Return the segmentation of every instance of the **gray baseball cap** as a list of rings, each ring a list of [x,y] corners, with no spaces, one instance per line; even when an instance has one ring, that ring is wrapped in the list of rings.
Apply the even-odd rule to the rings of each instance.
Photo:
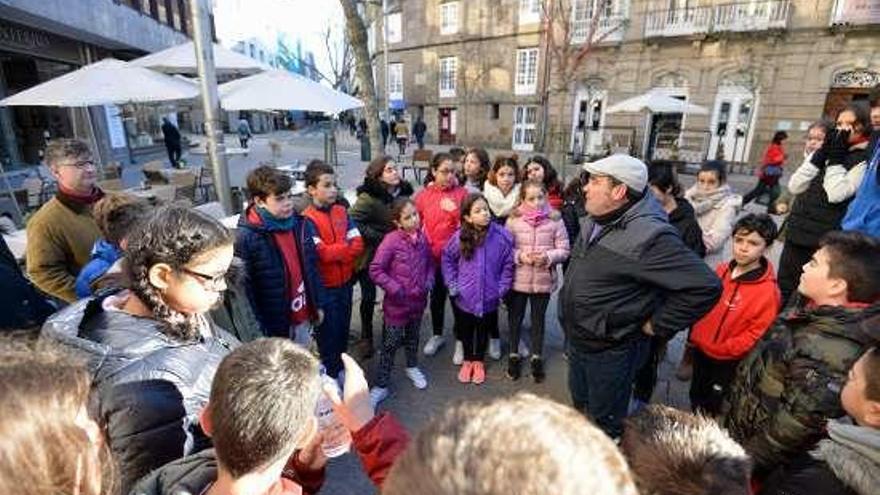
[[[646,164],[642,161],[634,157],[624,154],[614,154],[593,162],[588,162],[583,165],[583,169],[591,174],[610,176],[624,184],[635,191],[640,192],[644,191],[647,185],[648,179],[648,172]]]

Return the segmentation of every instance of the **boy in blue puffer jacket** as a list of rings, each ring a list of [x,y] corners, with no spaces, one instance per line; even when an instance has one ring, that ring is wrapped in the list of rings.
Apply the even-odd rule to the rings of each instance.
[[[295,211],[291,177],[269,166],[260,166],[249,173],[246,183],[251,205],[240,215],[234,255],[244,261],[247,273],[246,290],[251,305],[263,331],[269,337],[287,337],[307,346],[309,342],[311,329],[319,324],[323,316],[319,308],[323,293],[323,287],[317,269],[317,257],[313,238],[315,234],[313,226]]]
[[[129,232],[150,210],[150,206],[145,200],[132,195],[119,193],[117,194],[108,194],[96,203],[93,212],[94,217],[102,236],[95,243],[92,249],[90,261],[82,268],[76,279],[75,286],[75,292],[79,299],[91,296],[95,292],[93,285],[121,258],[127,242],[126,238]]]

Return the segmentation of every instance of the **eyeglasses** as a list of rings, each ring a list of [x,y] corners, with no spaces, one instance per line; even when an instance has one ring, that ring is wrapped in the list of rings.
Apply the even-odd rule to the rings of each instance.
[[[71,163],[67,163],[63,165],[74,167],[80,169],[88,167],[96,167],[95,162],[90,159],[88,160],[84,160]]]
[[[183,267],[178,270],[203,281],[201,284],[205,289],[216,291],[224,290],[226,281],[225,277],[225,273],[220,275],[214,276],[209,275],[198,272]]]

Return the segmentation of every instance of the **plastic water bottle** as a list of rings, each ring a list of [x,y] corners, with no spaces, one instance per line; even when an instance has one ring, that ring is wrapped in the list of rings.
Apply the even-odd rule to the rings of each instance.
[[[316,409],[316,413],[319,431],[323,433],[322,447],[322,451],[327,458],[331,458],[341,456],[350,450],[350,446],[352,441],[351,434],[338,418],[335,413],[332,406],[332,401],[322,392],[319,397]],[[332,386],[337,392],[341,394],[339,387],[335,380],[328,376],[322,366],[320,370],[320,377],[323,387]]]

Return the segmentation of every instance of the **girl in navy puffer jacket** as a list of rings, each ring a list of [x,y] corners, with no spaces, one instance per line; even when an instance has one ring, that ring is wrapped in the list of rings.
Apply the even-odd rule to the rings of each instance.
[[[370,278],[384,291],[383,309],[384,317],[382,344],[375,386],[370,392],[374,405],[387,397],[395,353],[401,346],[405,347],[407,365],[406,374],[416,388],[423,389],[427,387],[427,382],[422,372],[417,366],[418,345],[422,318],[427,302],[427,296],[434,283],[434,265],[429,244],[426,235],[421,231],[419,215],[413,201],[407,198],[401,198],[394,201],[391,208],[391,218],[398,228],[386,235],[379,246],[369,267]]]
[[[488,204],[481,194],[471,194],[463,201],[461,209],[461,227],[445,246],[442,259],[442,272],[454,304],[459,311],[459,333],[464,349],[464,361],[458,377],[460,382],[480,384],[485,381],[484,359],[490,331],[497,327],[498,307],[501,300],[511,288],[514,273],[513,240],[509,232],[492,219]]]

